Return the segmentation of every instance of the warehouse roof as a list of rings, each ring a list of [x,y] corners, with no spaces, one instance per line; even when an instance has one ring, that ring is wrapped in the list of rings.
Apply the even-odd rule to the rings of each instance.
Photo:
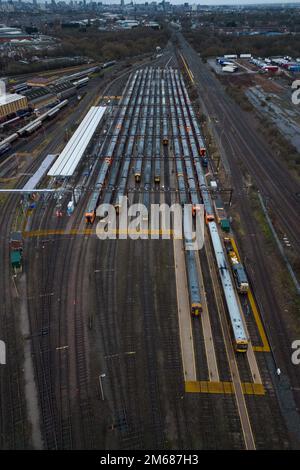
[[[22,96],[24,95],[17,94],[13,93],[15,94],[10,94],[0,95],[0,106],[8,104],[19,100],[26,97]]]
[[[106,107],[91,107],[91,108],[73,135],[65,147],[56,161],[50,169],[48,173],[49,176],[72,176],[78,164],[91,140],[94,133],[98,125],[104,114]]]

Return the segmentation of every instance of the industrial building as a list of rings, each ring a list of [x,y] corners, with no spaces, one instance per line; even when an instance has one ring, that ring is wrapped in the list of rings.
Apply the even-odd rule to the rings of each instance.
[[[28,106],[27,98],[25,96],[17,94],[3,94],[5,95],[0,95],[0,117],[5,117],[12,113],[16,113],[17,111],[22,109],[26,109]]]
[[[27,81],[27,85],[33,87],[41,87],[43,88],[48,86],[54,82],[53,78],[38,77],[34,77]]]
[[[0,43],[10,42],[11,41],[16,39],[20,40],[29,39],[31,38],[31,35],[23,32],[18,28],[7,27],[6,25],[2,24],[0,24]]]

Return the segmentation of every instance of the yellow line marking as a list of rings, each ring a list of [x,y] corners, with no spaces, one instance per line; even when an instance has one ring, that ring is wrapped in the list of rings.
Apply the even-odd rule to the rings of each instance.
[[[83,229],[85,230],[75,229],[66,230],[60,229],[54,230],[48,229],[43,230],[23,231],[23,238],[30,238],[43,236],[56,235],[88,235],[93,234],[97,235],[97,233],[101,234],[106,233],[101,230],[96,231],[96,227],[95,229]],[[142,230],[138,232],[134,230],[125,230],[114,229],[107,231],[107,235],[111,234],[112,235],[161,235],[165,235],[169,236],[173,235],[174,230],[161,230],[163,229],[155,230]]]
[[[80,230],[78,229],[72,229],[70,230],[45,230],[25,231],[23,233],[23,237],[26,238],[30,238],[43,236],[56,235],[83,235],[92,234],[94,231],[91,229]]]
[[[249,300],[254,317],[260,336],[263,346],[253,346],[253,350],[256,352],[270,352],[270,348],[262,322],[251,290],[250,291],[250,287],[247,293],[248,300]],[[237,257],[238,261],[242,261],[241,260],[236,244],[235,240],[232,238],[230,238],[232,245]]]
[[[185,393],[199,393],[222,394],[234,394],[234,387],[232,382],[227,382],[197,381],[186,381],[185,384]],[[265,395],[265,390],[262,384],[246,382],[241,384],[244,395]]]
[[[261,320],[259,313],[257,309],[255,301],[252,293],[250,289],[247,294],[253,313],[261,339],[263,346],[253,346],[253,350],[257,352],[270,352],[270,348]]]
[[[102,99],[120,99],[124,96],[120,95],[122,96],[117,96],[111,95],[113,96],[107,96],[101,95],[97,98]]]
[[[195,83],[194,80],[193,75],[186,62],[182,54],[180,52],[180,55],[184,64],[185,67],[190,79],[194,86]]]

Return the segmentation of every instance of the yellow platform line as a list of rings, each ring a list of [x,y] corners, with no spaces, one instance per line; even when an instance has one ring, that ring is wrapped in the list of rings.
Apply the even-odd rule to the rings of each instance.
[[[262,323],[261,318],[256,305],[251,289],[249,288],[247,295],[250,304],[254,317],[259,333],[263,346],[253,346],[253,350],[256,352],[270,352],[270,348],[264,328]],[[231,237],[231,242],[237,257],[238,261],[242,261],[241,260],[236,244],[235,240]]]
[[[41,230],[23,231],[23,237],[26,238],[31,238],[44,236],[59,235],[88,235],[93,233],[93,229],[78,230],[80,229],[61,230],[63,229],[56,230],[46,229],[45,230]]]
[[[247,294],[253,313],[261,339],[263,346],[253,346],[253,350],[257,352],[270,352],[270,346],[268,342],[264,328],[254,299],[251,291],[250,288]]]
[[[194,80],[193,75],[186,62],[182,54],[180,52],[180,55],[181,57],[187,72],[193,85],[195,84]]]
[[[234,387],[232,382],[227,382],[197,381],[186,381],[185,384],[185,393],[198,393],[221,394],[234,394]],[[251,383],[246,382],[241,384],[244,395],[265,395],[265,390],[263,385],[258,383]]]
[[[60,229],[54,230],[48,229],[44,229],[46,230],[41,230],[23,231],[23,238],[31,238],[43,236],[60,235],[90,235],[92,234],[97,235],[96,229],[82,229],[84,230],[74,229],[66,230]],[[163,229],[155,230],[142,230],[138,232],[134,230],[123,230],[115,229],[108,232],[113,235],[149,235],[172,236],[175,232],[172,230],[161,230]],[[98,233],[104,233],[99,231]]]

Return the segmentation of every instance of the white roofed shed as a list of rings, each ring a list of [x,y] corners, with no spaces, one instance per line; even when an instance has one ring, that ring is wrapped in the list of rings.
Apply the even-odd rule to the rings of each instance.
[[[48,176],[55,176],[68,177],[72,176],[92,138],[104,114],[106,107],[95,107],[95,106],[90,109],[57,159],[48,172]]]

